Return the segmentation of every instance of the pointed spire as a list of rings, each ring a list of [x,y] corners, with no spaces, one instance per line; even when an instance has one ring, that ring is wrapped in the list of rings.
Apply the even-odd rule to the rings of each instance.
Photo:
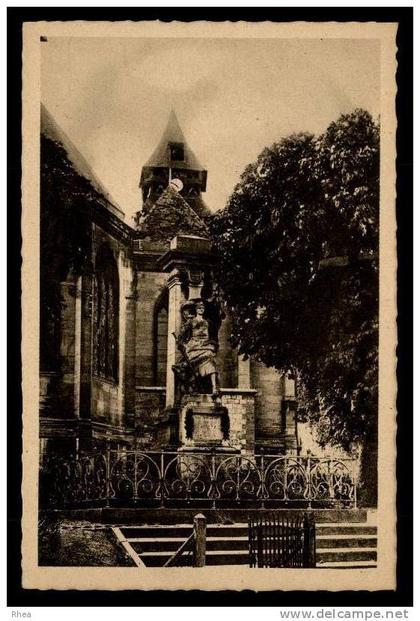
[[[166,128],[163,135],[167,137],[168,141],[175,142],[186,142],[185,138],[180,126],[174,109],[171,109]]]
[[[186,169],[198,171],[203,171],[204,167],[199,162],[187,143],[178,121],[175,111],[172,109],[169,116],[167,124],[160,141],[157,147],[145,165],[145,167],[153,168],[158,167],[172,167],[175,162],[178,169]]]
[[[171,110],[167,124],[160,141],[157,147],[147,162],[142,168],[139,185],[142,193],[142,203],[140,219],[144,217],[173,179],[177,178],[183,183],[180,193],[194,211],[200,216],[207,215],[208,210],[201,198],[201,193],[206,191],[207,171],[199,162],[187,143],[174,110]]]

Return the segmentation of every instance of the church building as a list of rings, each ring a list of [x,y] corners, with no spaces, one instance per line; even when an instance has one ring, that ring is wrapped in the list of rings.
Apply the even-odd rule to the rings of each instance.
[[[254,453],[297,454],[299,447],[295,409],[295,381],[254,359],[244,359],[230,343],[231,318],[217,283],[217,257],[211,243],[207,222],[212,213],[204,201],[208,173],[190,147],[173,112],[154,152],[139,172],[139,210],[131,227],[124,220],[124,216],[81,154],[43,106],[41,114],[41,274],[40,351],[40,433],[42,452],[93,452],[105,449],[178,450],[210,450],[250,455]]]

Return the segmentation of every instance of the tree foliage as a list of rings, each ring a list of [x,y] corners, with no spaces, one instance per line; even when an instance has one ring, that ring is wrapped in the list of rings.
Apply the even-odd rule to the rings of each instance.
[[[80,275],[91,271],[90,218],[90,210],[96,199],[97,194],[90,182],[79,175],[75,170],[62,146],[45,136],[41,136],[41,173],[40,252],[41,322],[41,366],[48,369],[56,367],[58,363],[57,356],[59,321],[63,305],[60,283],[66,279],[69,273]]]
[[[268,365],[284,371],[293,370],[298,377],[300,415],[316,424],[321,443],[331,442],[347,450],[376,431],[377,410],[379,156],[379,127],[365,110],[356,110],[351,114],[343,115],[319,137],[308,134],[294,134],[263,150],[257,160],[246,168],[225,209],[215,214],[210,223],[212,235],[221,260],[219,280],[233,317],[232,339],[242,353],[256,356]]]

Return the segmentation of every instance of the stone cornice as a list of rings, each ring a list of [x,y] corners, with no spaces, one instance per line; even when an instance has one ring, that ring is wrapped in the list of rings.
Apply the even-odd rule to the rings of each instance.
[[[215,265],[217,262],[217,257],[213,252],[206,254],[191,253],[177,250],[169,250],[156,261],[161,270],[166,272],[176,268],[174,267],[193,265],[197,269],[211,265]]]
[[[75,418],[71,419],[62,419],[46,417],[40,417],[40,438],[55,437],[75,438],[79,436],[81,432],[86,433],[96,432],[97,433],[117,436],[122,437],[132,434],[133,429],[90,419],[79,419]]]
[[[92,210],[92,221],[102,229],[116,238],[130,248],[135,234],[135,230],[111,212],[106,205],[98,200],[96,201]]]

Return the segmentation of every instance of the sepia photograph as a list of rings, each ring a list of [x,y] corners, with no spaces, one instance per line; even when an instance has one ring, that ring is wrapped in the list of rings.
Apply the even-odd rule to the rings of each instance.
[[[24,25],[23,70],[23,394],[24,398],[23,573],[26,588],[244,589],[326,589],[395,589],[396,272],[395,171],[396,24],[149,22],[37,22]]]

